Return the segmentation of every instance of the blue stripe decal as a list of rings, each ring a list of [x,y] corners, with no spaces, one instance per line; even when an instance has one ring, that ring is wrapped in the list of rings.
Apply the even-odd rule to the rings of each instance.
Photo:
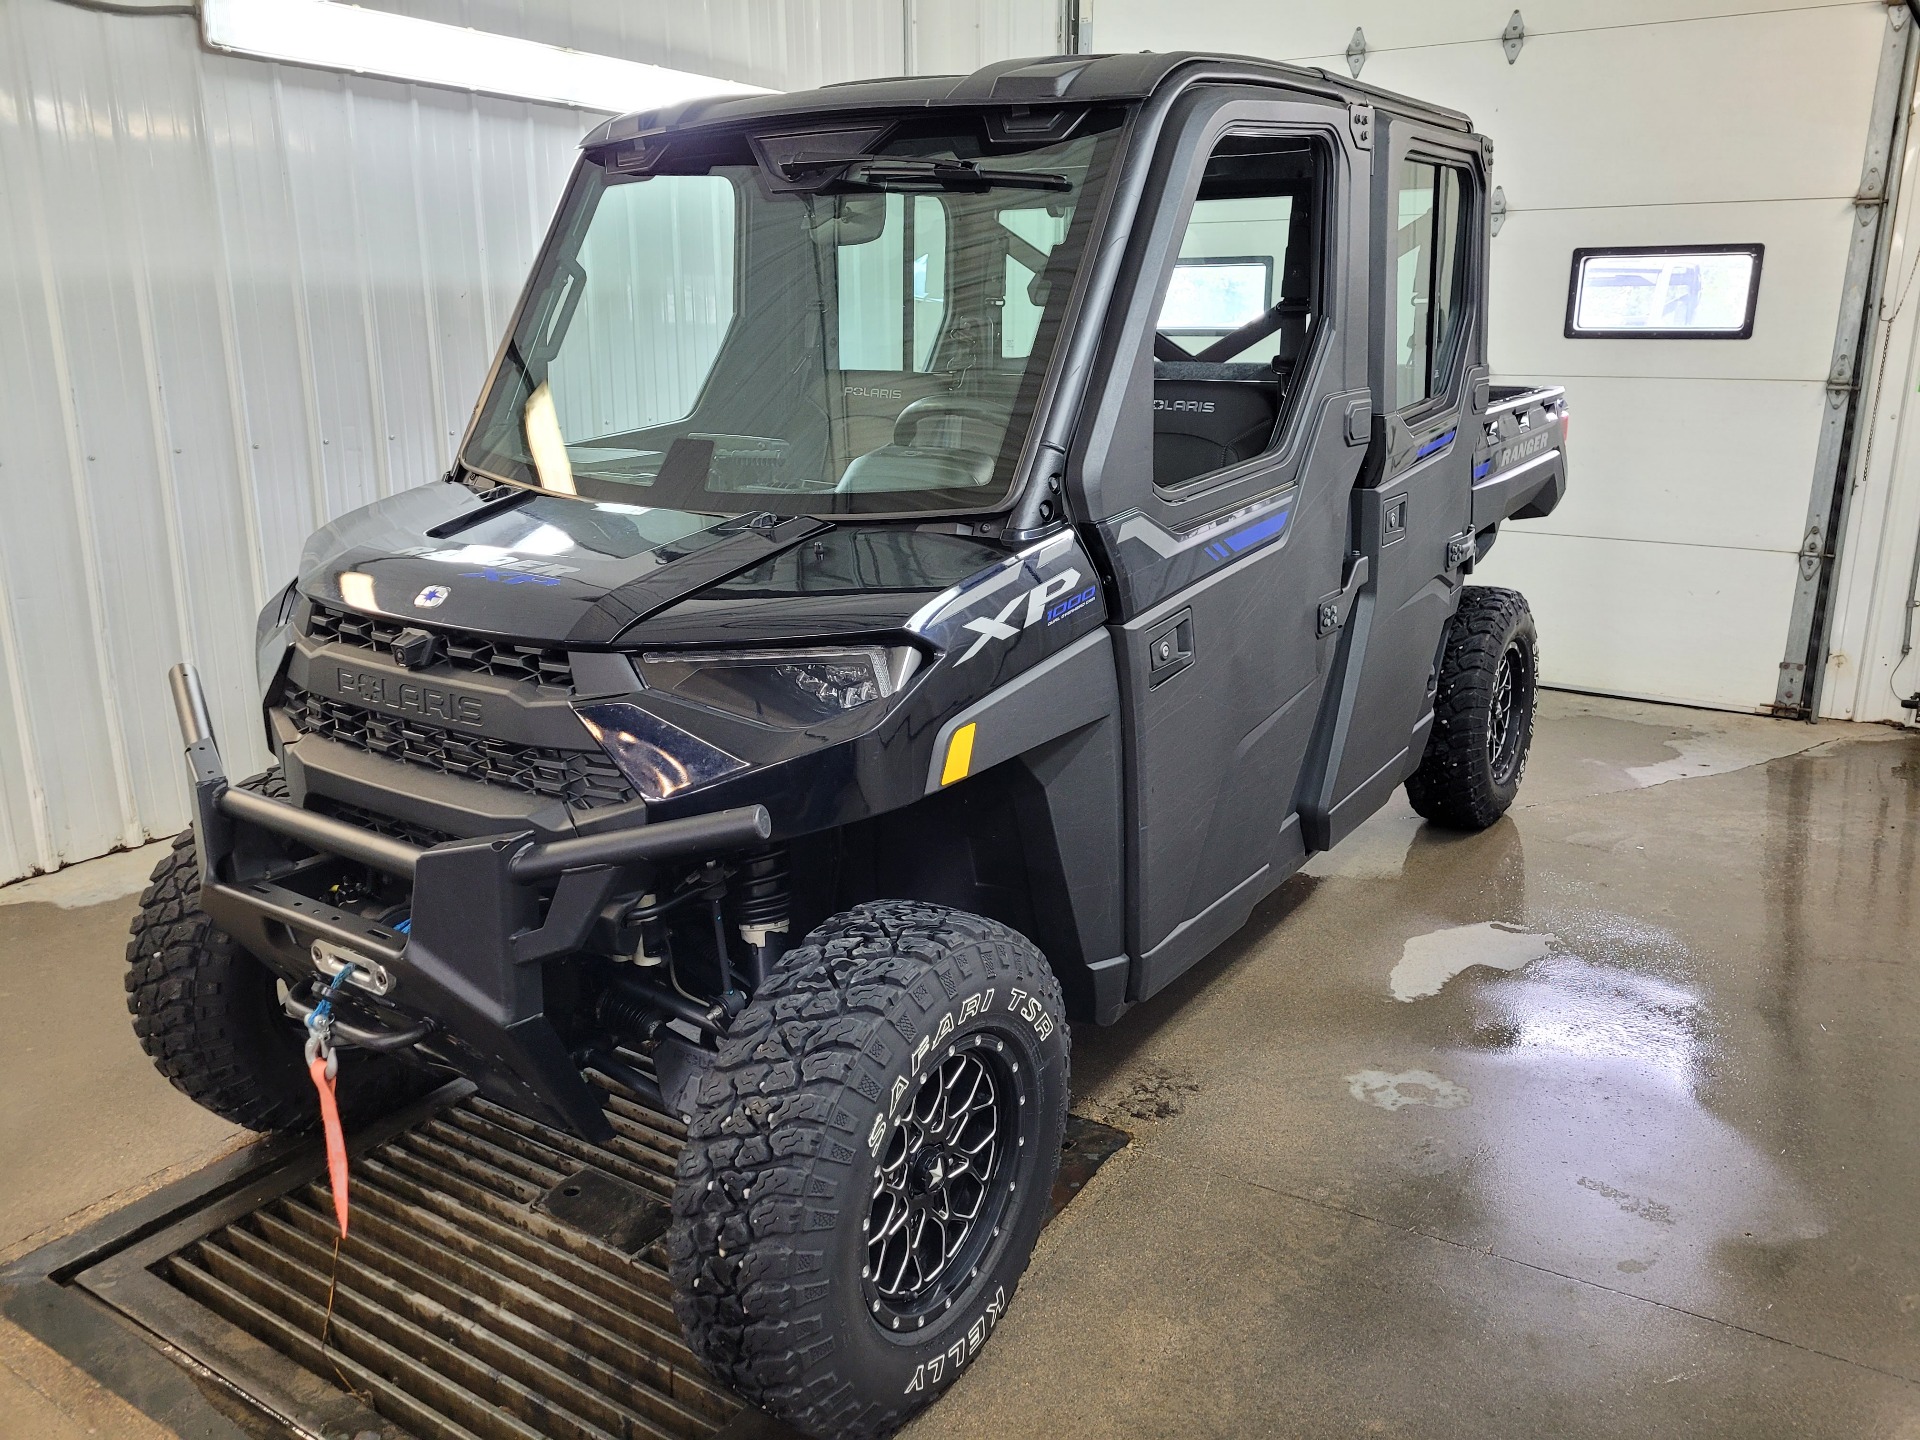
[[[1474,468],[1473,473],[1473,478],[1477,480],[1485,476],[1491,467],[1491,460],[1479,462]]]
[[[1235,532],[1205,546],[1205,554],[1218,562],[1240,555],[1251,548],[1278,535],[1284,530],[1290,511],[1290,506],[1262,518]]]
[[[1450,429],[1421,446],[1416,452],[1415,459],[1422,459],[1451,443],[1457,434],[1457,429]]]

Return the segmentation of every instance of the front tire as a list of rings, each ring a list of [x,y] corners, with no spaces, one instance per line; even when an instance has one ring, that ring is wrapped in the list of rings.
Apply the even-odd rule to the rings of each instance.
[[[1484,830],[1504,815],[1517,795],[1530,749],[1537,696],[1537,632],[1525,597],[1515,590],[1490,587],[1467,587],[1450,625],[1442,657],[1434,706],[1434,726],[1418,768],[1405,785],[1414,810],[1436,824],[1464,830]]]
[[[690,1344],[718,1380],[812,1436],[887,1435],[951,1384],[1001,1319],[1046,1217],[1063,1135],[1068,1097],[1068,1040],[1059,985],[1038,949],[995,921],[916,902],[880,901],[832,918],[785,958],[724,1039],[679,1162],[669,1254],[677,1310]]]

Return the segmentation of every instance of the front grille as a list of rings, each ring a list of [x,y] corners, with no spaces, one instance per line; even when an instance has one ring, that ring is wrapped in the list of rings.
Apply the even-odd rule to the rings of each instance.
[[[424,768],[559,800],[576,809],[593,809],[638,799],[611,760],[599,751],[568,751],[455,732],[414,719],[377,713],[298,689],[290,689],[284,702],[287,715],[299,732],[328,739]]]
[[[316,796],[310,799],[308,807],[328,817],[339,819],[389,838],[398,839],[425,849],[458,838],[453,834],[385,815],[332,797]]]
[[[570,657],[565,649],[511,643],[456,629],[414,624],[353,613],[314,602],[311,606],[304,632],[307,638],[387,653],[405,628],[427,629],[441,638],[446,662],[456,669],[508,680],[530,682],[546,690],[571,694],[574,686]]]

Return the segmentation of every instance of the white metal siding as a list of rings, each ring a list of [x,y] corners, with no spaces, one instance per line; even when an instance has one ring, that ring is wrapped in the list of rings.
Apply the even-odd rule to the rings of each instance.
[[[179,747],[162,676],[182,656],[201,666],[230,769],[242,774],[266,762],[255,698],[251,625],[261,602],[291,576],[304,538],[327,518],[443,472],[579,141],[599,115],[206,54],[189,17],[108,17],[42,0],[0,1],[0,628],[0,881],[175,831],[185,818]],[[787,89],[899,70],[913,28],[915,69],[970,69],[989,59],[1056,49],[1054,7],[1004,0],[942,6],[905,0],[708,0],[641,5],[612,0],[388,0],[405,13]]]
[[[1755,710],[1771,704],[1785,643],[1847,252],[1886,8],[1859,0],[1793,4],[1748,0],[1622,0],[1600,13],[1573,0],[1518,0],[1528,37],[1510,66],[1498,38],[1517,0],[1357,0],[1343,5],[1249,8],[1233,0],[1095,0],[1093,44],[1103,50],[1209,48],[1305,61],[1344,75],[1347,41],[1362,26],[1370,50],[1362,80],[1464,110],[1496,144],[1493,174],[1511,209],[1493,248],[1489,345],[1499,381],[1566,383],[1571,401],[1570,494],[1551,519],[1508,526],[1479,578],[1525,590],[1541,622],[1544,677],[1551,683],[1649,698]],[[1563,332],[1571,253],[1575,246],[1747,242],[1766,245],[1754,335],[1747,341],[1567,340]]]

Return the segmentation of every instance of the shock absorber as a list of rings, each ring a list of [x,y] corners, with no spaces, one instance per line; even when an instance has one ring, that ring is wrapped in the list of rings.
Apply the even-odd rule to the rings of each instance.
[[[737,864],[733,897],[738,931],[748,950],[751,987],[758,992],[787,946],[790,898],[788,856],[784,846],[773,846],[745,856]]]

